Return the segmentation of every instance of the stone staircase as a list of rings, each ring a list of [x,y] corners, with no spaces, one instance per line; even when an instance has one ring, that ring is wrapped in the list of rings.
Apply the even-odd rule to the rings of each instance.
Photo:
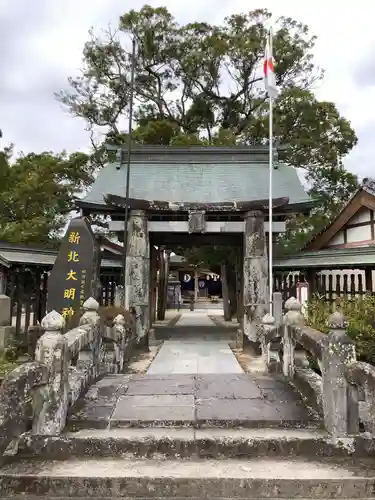
[[[100,374],[99,349],[93,349],[91,358],[84,346],[97,345],[100,337],[98,305],[89,299],[79,327],[61,335],[62,317],[51,312],[45,319],[46,332],[39,342],[38,360],[14,370],[3,385],[0,395],[0,448],[3,460],[0,467],[0,499],[40,500],[44,498],[66,500],[70,499],[181,500],[235,500],[318,499],[375,500],[375,414],[375,367],[355,361],[354,349],[345,333],[343,318],[333,315],[331,333],[327,335],[301,326],[298,312],[290,308],[283,332],[283,373],[274,374],[268,369],[263,373],[226,373],[221,357],[217,373],[209,373],[209,357],[201,363],[202,370],[189,375],[115,374],[111,371]],[[263,357],[270,366],[273,361],[272,340],[280,337],[280,330],[266,318],[261,336]],[[322,375],[317,374],[299,361],[294,348],[297,341],[322,364]],[[128,337],[123,318],[118,316],[106,335],[122,345]],[[120,369],[127,354],[124,347],[115,360],[114,367]],[[24,432],[32,400],[33,404],[32,431]],[[358,418],[359,403],[368,409],[366,418]],[[181,351],[173,351],[173,355],[181,364]],[[75,355],[79,355],[76,366],[68,366]],[[366,432],[359,433],[359,421]]]
[[[361,440],[336,445],[323,433],[316,430],[234,429],[132,428],[134,429],[84,430],[74,433],[67,433],[56,438],[34,438],[21,444],[20,457],[3,466],[0,476],[0,498],[11,498],[80,498],[171,499],[322,499],[369,499],[374,497],[375,479],[374,462],[369,456],[371,445]]]
[[[287,418],[285,413],[277,420],[259,415],[255,409],[261,404],[263,413],[268,408],[286,408],[284,399],[288,396],[288,405],[292,394],[279,386],[279,392],[274,388],[281,382],[270,377],[255,378],[246,374],[242,376],[222,376],[220,384],[227,396],[220,406],[216,404],[220,395],[217,390],[219,375],[193,377],[195,407],[192,416],[184,417],[185,408],[178,404],[165,409],[167,416],[163,415],[161,407],[142,407],[142,399],[159,386],[159,397],[191,391],[187,377],[167,377],[127,376],[121,375],[106,377],[91,388],[84,399],[78,401],[70,416],[65,433],[55,436],[25,434],[19,443],[17,456],[8,456],[0,471],[0,498],[49,499],[95,498],[99,499],[205,499],[218,500],[241,499],[375,499],[374,441],[365,435],[335,440],[322,430],[320,421],[315,419]],[[267,390],[256,400],[255,393],[248,395],[255,399],[246,399],[247,412],[234,419],[228,409],[243,406],[245,399],[233,391],[235,378],[237,391],[246,384],[246,391],[273,386],[273,399],[266,398]],[[132,411],[133,417],[123,414],[123,418],[111,419],[114,411],[118,411],[121,402],[127,401],[126,412]],[[206,395],[206,419],[198,418],[201,400],[196,397]],[[145,415],[154,411],[154,421]],[[180,419],[175,419],[176,411],[180,413]],[[125,387],[130,396],[123,396]],[[207,408],[211,408],[212,414],[207,414]]]

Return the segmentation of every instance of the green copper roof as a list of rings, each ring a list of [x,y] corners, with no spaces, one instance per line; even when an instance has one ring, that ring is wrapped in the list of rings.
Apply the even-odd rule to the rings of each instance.
[[[375,246],[367,246],[369,247],[333,248],[315,251],[302,251],[297,254],[287,256],[277,259],[273,263],[274,270],[281,269],[291,269],[320,268],[332,269],[333,268],[349,268],[353,269],[353,266],[364,267],[368,266],[373,267],[375,262]]]
[[[143,148],[133,153],[130,175],[130,197],[140,199],[179,202],[204,203],[242,201],[249,201],[268,198],[269,181],[268,154],[264,149],[253,150],[241,148],[193,148],[189,149],[154,148]],[[83,202],[87,204],[104,205],[103,195],[111,194],[125,196],[126,163],[121,165],[113,163],[102,168]],[[277,163],[278,167],[273,170],[273,198],[289,197],[291,204],[302,204],[311,201],[303,189],[295,168]],[[126,161],[126,153],[122,161]]]

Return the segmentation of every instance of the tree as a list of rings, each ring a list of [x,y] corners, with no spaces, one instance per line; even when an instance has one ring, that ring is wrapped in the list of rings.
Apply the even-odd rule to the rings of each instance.
[[[41,243],[47,246],[53,246],[60,238],[62,229],[66,223],[69,212],[74,209],[74,199],[93,181],[92,168],[88,156],[82,153],[75,153],[71,154],[63,153],[56,155],[50,152],[22,155],[12,162],[12,148],[6,148],[0,155],[0,239],[15,243]]]
[[[132,10],[121,17],[118,32],[107,31],[101,39],[93,34],[85,46],[82,76],[70,79],[71,89],[60,93],[59,98],[75,115],[85,118],[90,126],[108,126],[114,133],[119,134],[118,121],[128,113],[131,56],[126,47],[126,38],[136,37],[138,51],[136,60],[135,99],[137,103],[136,120],[143,132],[143,140],[149,143],[173,143],[180,135],[193,134],[197,139],[215,141],[222,130],[229,131],[234,142],[248,144],[266,143],[268,135],[268,108],[262,84],[261,68],[264,55],[265,25],[272,17],[266,9],[230,16],[219,26],[198,22],[180,26],[166,8],[144,6],[139,12]],[[345,155],[356,142],[356,137],[347,120],[340,116],[334,104],[317,101],[312,91],[314,84],[322,78],[323,72],[313,65],[312,53],[316,38],[309,34],[308,27],[289,18],[277,19],[274,40],[277,80],[281,92],[275,104],[275,141],[286,145],[284,159],[299,167],[311,168],[336,162],[336,152]]]
[[[109,131],[113,141],[122,137],[119,124],[128,113],[129,106],[131,57],[128,41],[133,36],[137,43],[134,96],[136,103],[134,141],[143,144],[239,144],[252,145],[266,144],[268,140],[268,105],[262,82],[262,67],[267,23],[271,22],[271,13],[264,9],[228,16],[219,26],[199,21],[180,26],[166,8],[153,8],[147,5],[138,11],[132,10],[120,17],[118,31],[107,30],[101,37],[90,32],[90,39],[85,46],[82,72],[79,78],[70,78],[71,89],[59,93],[58,98],[74,115],[85,118],[90,128],[104,125]],[[274,122],[274,141],[285,146],[280,158],[285,162],[304,169],[313,197],[319,202],[319,208],[314,215],[314,226],[321,227],[334,214],[357,187],[356,177],[337,167],[337,159],[345,156],[358,141],[349,121],[342,117],[333,103],[318,100],[313,93],[314,87],[323,77],[323,72],[314,63],[312,53],[316,38],[310,35],[308,27],[290,18],[280,17],[274,24],[274,51],[277,81],[281,93],[275,101]],[[299,218],[290,225],[289,233],[295,241],[303,242],[311,229],[311,222]]]

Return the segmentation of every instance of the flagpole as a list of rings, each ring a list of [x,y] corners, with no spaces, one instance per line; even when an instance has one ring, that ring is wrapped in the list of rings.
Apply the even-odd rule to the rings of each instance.
[[[273,195],[272,196],[273,189],[273,99],[269,92],[269,226],[268,228],[269,244],[269,314],[273,315],[273,226],[272,224],[273,220],[273,208],[272,203]],[[272,30],[271,28],[268,35],[269,39],[269,44],[270,54],[273,54],[272,39]]]

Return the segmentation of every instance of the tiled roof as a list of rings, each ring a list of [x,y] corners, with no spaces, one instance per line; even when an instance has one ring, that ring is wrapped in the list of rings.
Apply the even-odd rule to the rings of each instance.
[[[194,203],[249,201],[268,198],[269,182],[268,153],[256,151],[254,155],[249,150],[234,148],[232,152],[226,147],[220,155],[220,148],[212,148],[212,154],[207,154],[207,147],[204,154],[199,155],[199,147],[190,153],[168,156],[150,152],[146,155],[135,155],[131,164],[130,179],[130,197],[138,199]],[[88,204],[105,205],[103,197],[109,194],[125,196],[126,166],[113,163],[102,168],[83,202]],[[281,164],[273,172],[273,198],[289,197],[290,204],[305,203],[310,201],[301,184],[296,171],[293,167]]]
[[[322,250],[303,252],[296,254],[273,260],[273,269],[302,269],[315,267],[320,269],[325,268],[343,268],[347,267],[352,268],[355,266],[365,266],[372,265],[375,261],[375,246],[370,246],[366,247],[344,248],[331,248]]]

